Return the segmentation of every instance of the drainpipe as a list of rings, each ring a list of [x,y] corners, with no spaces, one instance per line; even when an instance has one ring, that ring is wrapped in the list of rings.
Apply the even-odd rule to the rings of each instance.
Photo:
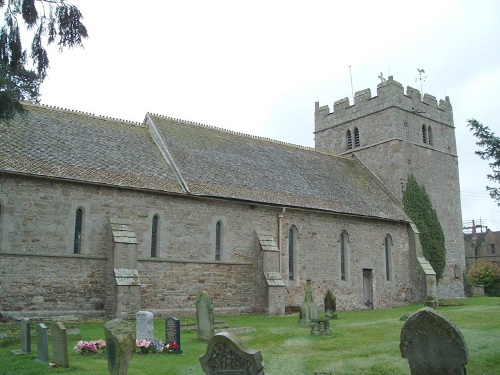
[[[281,212],[280,212],[276,214],[278,221],[278,240],[279,260],[279,272],[281,275],[282,271],[282,261],[281,257],[282,247],[282,227],[284,214],[287,208],[283,207]]]

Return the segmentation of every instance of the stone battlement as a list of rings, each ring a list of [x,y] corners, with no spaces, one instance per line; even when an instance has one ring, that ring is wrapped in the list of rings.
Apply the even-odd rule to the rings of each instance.
[[[403,110],[417,114],[423,117],[435,120],[449,126],[453,126],[453,120],[452,107],[448,96],[443,100],[437,101],[436,97],[425,93],[422,101],[420,90],[408,86],[405,95],[403,85],[394,80],[390,75],[387,81],[382,82],[377,85],[377,96],[372,97],[370,88],[356,92],[354,96],[354,104],[350,105],[349,98],[346,97],[334,102],[333,112],[330,112],[330,107],[327,105],[319,106],[319,102],[315,102],[315,131],[317,132],[339,124],[351,121],[355,119],[375,113],[391,107],[397,107]]]

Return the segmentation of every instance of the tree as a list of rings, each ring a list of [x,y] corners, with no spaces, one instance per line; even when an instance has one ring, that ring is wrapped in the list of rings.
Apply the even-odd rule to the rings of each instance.
[[[492,169],[494,173],[486,175],[488,179],[496,183],[500,183],[500,137],[498,137],[486,126],[485,126],[474,119],[467,120],[467,125],[473,133],[475,137],[480,140],[475,144],[485,149],[474,152],[481,157],[481,159],[490,161],[489,165]],[[487,186],[486,188],[489,192],[490,195],[497,203],[500,207],[500,187],[493,187]]]
[[[403,200],[404,210],[417,227],[420,233],[420,241],[424,255],[432,266],[439,281],[442,277],[446,264],[446,250],[444,240],[444,234],[436,212],[424,187],[419,185],[413,175],[410,175],[403,196]]]
[[[0,0],[0,9],[4,9],[4,23],[0,31],[0,121],[6,121],[12,119],[16,114],[24,112],[20,101],[39,102],[39,88],[45,78],[49,63],[48,55],[45,46],[56,43],[61,50],[66,47],[82,46],[82,39],[89,37],[86,28],[82,22],[83,18],[77,7],[68,3],[64,0]],[[22,42],[21,31],[22,26],[34,35],[29,49],[29,55]]]

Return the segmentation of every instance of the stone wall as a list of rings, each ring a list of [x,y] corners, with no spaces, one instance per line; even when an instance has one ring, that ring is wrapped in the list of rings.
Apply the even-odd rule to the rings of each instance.
[[[2,200],[9,203],[2,207],[2,241],[0,251],[0,293],[2,311],[10,314],[35,315],[54,311],[87,315],[111,314],[114,280],[110,257],[113,245],[109,217],[130,219],[137,235],[137,266],[141,282],[141,308],[153,311],[155,315],[194,314],[194,303],[197,293],[205,289],[212,296],[216,314],[265,311],[267,285],[262,270],[259,244],[255,229],[278,233],[276,214],[282,211],[281,207],[268,206],[204,198],[173,196],[148,192],[8,175],[4,174],[1,181]],[[374,307],[388,307],[413,301],[421,295],[421,285],[410,277],[408,226],[404,223],[351,217],[307,210],[287,209],[283,218],[282,274],[286,284],[286,305],[297,306],[302,302],[306,277],[312,277],[315,301],[320,305],[328,287],[337,295],[338,309],[363,308],[362,269],[367,264],[373,264]],[[287,235],[291,225],[295,225],[298,233],[296,255],[297,280],[288,281]],[[344,229],[348,234],[348,281],[340,281],[339,235]],[[75,212],[79,207],[84,210],[81,254],[73,254]],[[392,276],[390,283],[385,278],[384,237],[389,233],[393,239]],[[154,214],[160,217],[159,253],[157,258],[151,258],[151,222]],[[223,221],[221,261],[215,261],[215,222]]]

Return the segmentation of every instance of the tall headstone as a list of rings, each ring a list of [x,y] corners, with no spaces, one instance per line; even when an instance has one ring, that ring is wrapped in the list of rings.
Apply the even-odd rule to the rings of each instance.
[[[67,340],[67,331],[64,325],[60,322],[56,322],[52,327],[51,331],[53,352],[53,362],[59,367],[69,367],[68,347]]]
[[[172,353],[180,354],[182,353],[181,348],[180,325],[180,320],[174,317],[166,318],[165,325],[165,344],[170,344],[168,345],[176,344],[177,348],[173,349]]]
[[[136,313],[136,340],[142,340],[147,338],[154,339],[154,326],[153,313],[149,311],[140,311]]]
[[[325,316],[329,318],[337,318],[336,307],[336,297],[331,289],[328,289],[325,296],[324,300]]]
[[[105,325],[106,351],[107,354],[108,368],[110,375],[126,375],[132,354],[135,350],[136,343],[135,330],[134,326],[130,323],[122,319],[115,319],[108,321]]]
[[[213,305],[210,295],[205,291],[201,291],[198,295],[196,299],[197,325],[198,327],[198,339],[206,341],[210,340],[214,333],[214,324]]]
[[[31,324],[29,319],[27,318],[22,318],[21,321],[21,344],[22,352],[25,353],[30,353],[31,351]]]
[[[228,332],[222,332],[213,336],[208,343],[206,353],[199,358],[202,369],[205,374],[252,375],[264,375],[264,362],[260,351],[248,348],[233,334]]]
[[[403,358],[407,358],[409,363],[412,375],[430,375],[434,374],[447,375],[466,375],[465,365],[468,361],[469,357],[466,343],[459,329],[450,320],[433,309],[428,307],[424,307],[413,314],[408,318],[403,326],[400,337],[400,350]]]
[[[309,278],[305,280],[307,281],[306,288],[306,292],[304,302],[302,303],[300,308],[299,323],[304,326],[310,326],[313,320],[318,320],[318,310],[317,305],[313,302],[312,291],[311,279]]]
[[[37,341],[37,360],[41,362],[49,362],[49,357],[48,334],[48,330],[45,324],[41,323],[37,325],[36,337]]]

